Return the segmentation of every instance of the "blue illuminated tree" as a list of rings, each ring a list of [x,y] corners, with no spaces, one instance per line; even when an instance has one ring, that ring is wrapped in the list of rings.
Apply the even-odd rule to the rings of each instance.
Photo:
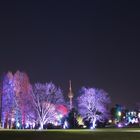
[[[97,120],[98,121],[103,122],[108,116],[108,104],[110,103],[110,99],[107,93],[103,90],[92,88],[87,88],[83,87],[80,92],[80,96],[78,98],[78,110],[80,114],[81,114],[83,118],[85,118],[91,122],[89,123],[93,123],[92,124],[91,128],[95,128]]]
[[[13,82],[13,76],[12,72],[8,72],[4,77],[3,79],[2,90],[2,127],[3,127],[7,128],[8,122],[11,118],[13,113],[13,110],[15,106],[14,98],[14,94],[13,85],[14,87]]]

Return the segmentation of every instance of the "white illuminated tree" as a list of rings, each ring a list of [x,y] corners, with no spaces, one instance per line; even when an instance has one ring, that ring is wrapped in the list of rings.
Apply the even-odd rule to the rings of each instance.
[[[78,98],[78,110],[80,114],[81,114],[83,118],[87,118],[92,124],[92,127],[90,128],[95,128],[97,120],[100,120],[98,121],[102,122],[107,118],[108,114],[108,104],[110,103],[110,99],[107,93],[103,90],[92,88],[87,88],[83,87],[81,90],[80,94],[81,94]]]
[[[43,129],[43,125],[54,120],[55,119],[56,111],[55,105],[62,104],[64,103],[64,99],[63,97],[62,92],[59,87],[58,89],[53,83],[40,84],[42,83],[36,83],[33,87],[32,95],[33,103],[34,108],[37,115],[37,119],[40,124],[40,129]]]

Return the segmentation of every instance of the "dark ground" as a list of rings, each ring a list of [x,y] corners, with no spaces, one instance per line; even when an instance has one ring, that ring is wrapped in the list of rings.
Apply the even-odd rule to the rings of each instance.
[[[61,140],[140,140],[140,129],[99,129],[95,130],[48,130],[42,131],[20,130],[10,130],[12,131],[6,130],[1,130],[0,133],[0,140],[9,140],[7,139],[14,140],[56,140],[54,139]]]

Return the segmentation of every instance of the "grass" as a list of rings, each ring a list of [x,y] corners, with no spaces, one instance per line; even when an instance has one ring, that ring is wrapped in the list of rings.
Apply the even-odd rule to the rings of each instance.
[[[87,130],[51,130],[37,131],[39,130],[34,131],[36,130],[0,130],[0,140],[140,140],[140,129],[133,129],[129,128],[127,129],[105,129]]]

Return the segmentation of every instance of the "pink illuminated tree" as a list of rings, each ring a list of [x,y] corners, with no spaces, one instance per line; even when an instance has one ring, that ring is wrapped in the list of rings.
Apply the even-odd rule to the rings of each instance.
[[[30,95],[32,88],[31,90],[31,85],[27,74],[23,72],[17,71],[14,75],[14,92],[16,107],[17,114],[20,119],[22,125],[25,125],[25,121],[29,112],[27,112],[28,109],[30,105],[29,105],[31,101],[31,95]]]
[[[64,103],[64,99],[62,93],[62,92],[59,87],[58,89],[53,83],[40,84],[42,83],[36,83],[33,87],[32,97],[33,101],[33,105],[35,110],[35,112],[37,115],[37,121],[38,121],[40,125],[40,129],[43,129],[43,125],[50,122],[55,120],[56,110],[56,105],[62,104]]]
[[[92,123],[92,127],[90,128],[95,128],[97,120],[101,122],[102,122],[107,118],[108,114],[108,104],[110,103],[110,99],[107,93],[103,90],[92,88],[87,88],[83,87],[80,94],[81,94],[78,98],[78,110],[80,114],[81,114],[83,118],[86,118],[91,121],[89,122]]]

